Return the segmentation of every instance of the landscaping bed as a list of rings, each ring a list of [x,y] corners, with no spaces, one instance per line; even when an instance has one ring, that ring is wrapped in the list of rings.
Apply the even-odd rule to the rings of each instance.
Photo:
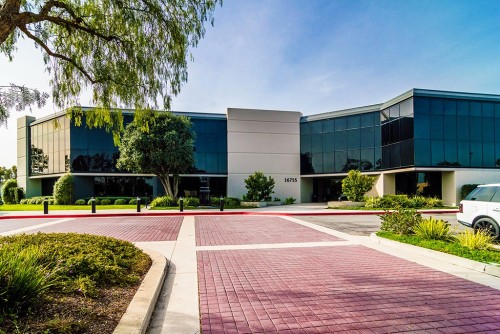
[[[38,233],[31,235],[22,235],[0,238],[0,333],[82,333],[101,334],[112,333],[124,313],[151,264],[150,258],[131,243],[107,237],[71,233],[59,234],[55,233],[47,234]]]

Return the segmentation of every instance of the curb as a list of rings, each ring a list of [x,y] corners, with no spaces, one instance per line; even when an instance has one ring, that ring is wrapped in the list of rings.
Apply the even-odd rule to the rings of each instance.
[[[273,216],[324,216],[347,215],[376,215],[385,214],[385,211],[364,211],[342,212],[274,212],[270,211],[266,212],[258,211],[259,212],[245,211],[201,211],[199,212],[159,212],[137,213],[118,213],[72,214],[45,214],[35,215],[4,215],[0,216],[0,220],[11,219],[50,218],[84,218],[95,217],[99,218],[112,217],[127,217],[136,216],[140,217],[153,216],[202,216],[225,215],[250,215]],[[422,210],[418,213],[429,214],[438,214],[457,213],[459,210]]]
[[[152,260],[152,264],[141,284],[124,314],[112,334],[141,334],[145,333],[148,326],[166,275],[168,267],[166,258],[159,253],[148,249],[142,251],[149,255]]]
[[[487,274],[496,277],[500,277],[500,266],[492,265],[472,260],[449,254],[413,245],[407,244],[392,240],[379,237],[373,232],[370,236],[371,240],[376,243],[398,249],[407,250],[429,258],[455,265],[464,268]]]

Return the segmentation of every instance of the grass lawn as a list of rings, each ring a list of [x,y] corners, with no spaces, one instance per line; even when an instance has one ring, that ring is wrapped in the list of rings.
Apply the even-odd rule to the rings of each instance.
[[[414,235],[404,236],[387,232],[377,231],[377,236],[388,239],[417,246],[442,252],[462,257],[481,262],[500,265],[500,251],[495,249],[485,250],[475,250],[467,248],[455,242],[436,240],[429,240],[423,239]]]
[[[43,204],[4,204],[0,206],[0,211],[39,211],[43,212]],[[91,205],[49,205],[49,212],[52,210],[80,210],[91,211]],[[95,210],[123,209],[136,209],[137,205],[97,205]],[[143,205],[140,207],[144,207]]]

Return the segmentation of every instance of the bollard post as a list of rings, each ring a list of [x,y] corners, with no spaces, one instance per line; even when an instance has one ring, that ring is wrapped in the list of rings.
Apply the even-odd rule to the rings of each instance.
[[[91,213],[96,213],[96,201],[93,196],[91,199]]]
[[[49,203],[47,198],[45,198],[43,204],[43,208],[44,214],[48,214],[48,207]]]
[[[224,209],[224,198],[222,195],[220,198],[220,211],[223,211]]]
[[[184,205],[183,200],[183,199],[184,198],[180,197],[179,202],[180,212],[183,212],[183,203]]]
[[[137,212],[141,212],[141,208],[140,204],[141,200],[140,197],[137,197]]]
[[[148,209],[148,195],[146,191],[145,196],[145,209]]]

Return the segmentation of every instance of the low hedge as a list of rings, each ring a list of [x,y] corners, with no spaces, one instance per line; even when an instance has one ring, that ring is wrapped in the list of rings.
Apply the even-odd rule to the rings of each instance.
[[[415,196],[410,197],[406,195],[385,195],[382,197],[370,197],[366,199],[365,208],[380,208],[384,209],[405,208],[435,208],[444,206],[442,200],[435,197],[431,197]]]

